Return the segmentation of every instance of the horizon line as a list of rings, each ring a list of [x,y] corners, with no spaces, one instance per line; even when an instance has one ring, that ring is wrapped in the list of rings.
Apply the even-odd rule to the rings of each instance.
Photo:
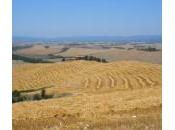
[[[27,36],[17,35],[13,35],[12,38],[15,37],[19,37],[23,38],[21,37],[32,38],[45,38],[43,37],[48,38],[72,38],[77,37],[75,38],[80,37],[128,37],[143,36],[161,36],[162,38],[162,34],[139,34],[141,35],[137,34],[139,35],[86,35],[72,36],[52,36],[54,37],[50,36]]]

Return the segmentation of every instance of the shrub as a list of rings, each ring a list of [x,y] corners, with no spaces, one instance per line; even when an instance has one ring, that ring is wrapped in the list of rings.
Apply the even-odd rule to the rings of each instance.
[[[65,61],[65,58],[62,58],[62,61]]]
[[[16,90],[15,89],[12,93],[12,97],[19,97],[20,96],[20,92]]]
[[[43,99],[46,95],[45,90],[44,88],[41,92],[41,96]]]
[[[51,46],[44,46],[45,48],[49,48]]]
[[[108,62],[104,59],[102,59],[103,64],[104,63],[106,63]]]
[[[42,98],[41,94],[34,94],[33,96],[33,100],[41,100]]]

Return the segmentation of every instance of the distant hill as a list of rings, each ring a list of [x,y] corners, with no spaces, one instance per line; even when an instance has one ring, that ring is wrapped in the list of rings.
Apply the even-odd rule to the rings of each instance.
[[[17,36],[19,37],[14,36],[13,39],[13,44],[16,44],[22,42],[35,42],[33,43],[38,42],[137,42],[148,43],[152,43],[161,42],[162,40],[162,36],[160,35],[139,35],[135,36],[89,36],[73,37],[58,37],[52,38],[36,37],[21,37]]]

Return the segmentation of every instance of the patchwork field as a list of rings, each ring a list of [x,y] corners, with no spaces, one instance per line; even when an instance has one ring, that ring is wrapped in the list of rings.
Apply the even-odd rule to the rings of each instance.
[[[105,63],[101,63],[90,61],[74,61],[70,62],[63,62],[48,64],[13,64],[13,90],[24,91],[36,90],[41,88],[45,88],[46,94],[54,95],[55,98],[37,101],[27,101],[15,103],[13,105],[13,129],[16,130],[117,130],[161,130],[161,116],[162,104],[161,85],[162,87],[161,78],[161,64],[157,64],[134,61],[122,61]],[[58,95],[64,95],[59,97]]]
[[[27,56],[31,56],[35,57],[38,56],[47,57],[48,55],[61,56],[65,57],[78,56],[85,56],[89,55],[94,56],[99,58],[103,58],[110,62],[113,61],[132,60],[148,62],[162,64],[162,60],[161,56],[162,56],[161,44],[159,43],[155,44],[134,44],[114,45],[106,44],[102,45],[98,44],[92,44],[64,45],[54,44],[44,45],[33,45],[28,47],[28,48],[24,46],[19,49],[19,46],[18,49],[13,53],[15,54]],[[59,59],[55,59],[51,61],[55,61],[57,62],[61,60]],[[149,50],[149,48],[156,49],[154,50]]]
[[[33,45],[31,46],[27,47],[29,48],[24,48],[16,50],[16,53],[19,54],[31,56],[44,55],[51,54],[52,53],[56,53],[60,51],[62,47],[63,46],[59,46],[51,45],[53,46],[41,45]]]

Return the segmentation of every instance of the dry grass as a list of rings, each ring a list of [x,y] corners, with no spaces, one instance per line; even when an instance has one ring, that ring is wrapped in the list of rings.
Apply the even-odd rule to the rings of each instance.
[[[66,56],[71,56],[84,55],[88,55],[93,53],[104,52],[104,49],[96,49],[82,48],[70,48],[70,49],[62,53],[59,53],[59,55]]]
[[[96,49],[78,48],[72,48],[62,53],[59,53],[59,55],[65,56],[69,56],[86,55],[90,55],[98,57],[101,57],[107,59],[107,61],[116,61],[129,60],[142,61],[146,62],[157,63],[161,64],[162,63],[162,59],[161,58],[162,52],[160,51],[152,52],[140,51],[133,49],[135,50],[119,49],[115,48],[107,49]],[[127,48],[127,46],[125,45],[121,46],[124,48]]]
[[[64,56],[68,56],[87,55],[92,55],[98,57],[102,57],[108,60],[109,61],[115,61],[128,60],[132,60],[148,62],[161,64],[162,62],[162,57],[161,59],[162,51],[149,52],[145,51],[140,51],[135,48],[135,45],[126,45],[114,46],[108,45],[108,49],[105,49],[98,45],[89,44],[89,45],[74,46],[69,46],[68,49],[62,52],[62,49],[67,48],[66,46],[62,45],[50,45],[49,48],[45,48],[44,45],[34,45],[30,48],[21,49],[16,51],[15,53],[17,54],[31,56],[44,55],[51,54],[55,54]],[[161,50],[161,44],[141,44],[141,46],[147,47],[149,46],[154,47]],[[128,48],[133,48],[132,50],[128,50]],[[120,48],[125,48],[123,49],[118,49]],[[90,49],[89,47],[90,45]]]
[[[162,105],[161,84],[161,65],[157,64],[146,63],[130,61],[115,62],[103,64],[102,63],[82,61],[74,61],[76,62],[71,62],[52,64],[23,64],[15,65],[13,69],[13,89],[22,90],[26,90],[34,88],[39,88],[47,86],[54,85],[54,87],[46,89],[46,93],[70,93],[73,95],[55,99],[17,103],[13,104],[13,129],[16,130],[86,130],[140,130],[161,130],[161,111]]]
[[[44,55],[56,53],[60,51],[62,47],[63,46],[59,46],[53,45],[48,47],[50,48],[45,48],[45,46],[43,45],[34,45],[30,48],[27,48],[18,50],[17,49],[16,54],[20,54],[30,56]]]
[[[91,55],[98,57],[102,57],[108,60],[109,61],[114,61],[129,60],[133,60],[147,62],[156,63],[161,64],[162,62],[162,58],[161,58],[162,53],[161,51],[151,52],[142,51],[134,50],[128,50],[130,51],[126,50],[114,49],[109,49],[111,50],[107,50],[103,52],[92,53]]]

